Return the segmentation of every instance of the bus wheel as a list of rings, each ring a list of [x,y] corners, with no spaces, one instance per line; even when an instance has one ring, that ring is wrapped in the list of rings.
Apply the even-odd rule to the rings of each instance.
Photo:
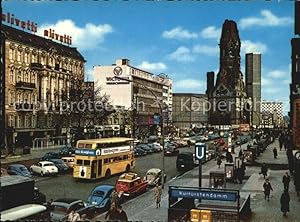
[[[130,165],[127,165],[126,168],[126,172],[129,172],[130,170]]]
[[[108,169],[105,174],[105,178],[109,178],[111,174],[111,171]]]

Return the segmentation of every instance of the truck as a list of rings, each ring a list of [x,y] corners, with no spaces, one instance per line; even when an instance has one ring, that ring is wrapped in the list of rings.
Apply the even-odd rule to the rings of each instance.
[[[46,202],[46,198],[44,194],[40,193],[36,187],[35,186],[35,182],[34,180],[30,178],[17,175],[12,175],[14,176],[5,176],[1,177],[1,198],[0,211],[6,210],[15,207],[26,204],[35,203],[41,203]]]

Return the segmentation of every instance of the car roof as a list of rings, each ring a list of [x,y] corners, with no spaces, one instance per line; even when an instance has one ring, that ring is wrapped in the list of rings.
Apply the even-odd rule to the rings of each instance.
[[[156,173],[158,173],[162,171],[158,168],[152,168],[148,170],[147,173],[153,172]]]
[[[95,187],[93,191],[97,191],[100,190],[106,192],[112,189],[114,189],[114,186],[108,185],[100,185],[96,187]]]
[[[23,167],[27,168],[22,164],[10,164],[7,166],[11,167],[9,166],[18,167]]]
[[[121,174],[117,181],[124,182],[130,182],[140,179],[140,176],[139,178],[138,174],[131,172],[127,173],[123,173],[122,176]]]
[[[55,203],[53,202],[57,203],[70,204],[71,204],[75,202],[84,202],[82,200],[74,198],[62,198],[58,199],[52,202]]]
[[[48,161],[40,161],[39,163],[44,164],[48,164],[46,163],[54,164],[52,162]]]

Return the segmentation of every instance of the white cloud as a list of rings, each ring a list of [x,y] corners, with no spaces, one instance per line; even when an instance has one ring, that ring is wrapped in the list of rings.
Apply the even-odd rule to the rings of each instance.
[[[138,68],[146,70],[155,71],[162,71],[167,69],[167,66],[163,63],[160,62],[156,63],[150,63],[147,61],[143,61],[139,66],[138,64]]]
[[[202,81],[195,79],[182,79],[184,80],[175,81],[174,86],[175,87],[179,89],[200,89],[204,87],[206,88],[206,83]]]
[[[178,48],[177,47],[176,51],[175,51],[169,55],[169,57],[172,61],[173,60],[180,62],[189,62],[194,61],[194,57],[191,54],[191,50],[185,47],[182,46]]]
[[[287,77],[288,73],[286,71],[280,70],[271,70],[267,75],[272,78],[282,78]]]
[[[241,55],[245,55],[243,54],[248,53],[258,52],[262,54],[267,52],[267,45],[263,44],[265,43],[257,42],[253,42],[249,40],[243,40],[245,41],[241,41]]]
[[[262,77],[261,80],[261,84],[263,89],[265,86],[272,86],[273,85],[273,81],[269,78]]]
[[[176,39],[180,40],[185,39],[191,39],[196,38],[198,37],[197,33],[194,33],[184,29],[182,27],[178,26],[178,27],[172,29],[168,31],[164,31],[162,35],[164,38],[171,39]]]
[[[72,45],[76,46],[77,47],[81,50],[87,50],[96,48],[99,44],[103,42],[106,35],[113,32],[113,28],[108,24],[100,24],[96,25],[91,23],[88,23],[83,27],[76,26],[76,25],[72,20],[68,19],[64,20],[59,20],[57,23],[53,24],[42,24],[39,29],[39,34],[43,36],[43,30],[45,29],[49,30],[50,28],[56,32],[54,33],[64,34],[72,36]]]
[[[212,39],[219,39],[221,36],[221,28],[217,28],[214,26],[209,26],[205,28],[201,31],[201,35],[203,38]]]
[[[242,29],[254,26],[268,26],[272,27],[277,26],[285,26],[289,25],[293,23],[293,19],[290,17],[279,17],[275,15],[269,10],[263,10],[260,12],[260,16],[256,17],[250,17],[244,18],[239,21],[239,25]]]
[[[200,45],[195,45],[193,48],[193,53],[203,54],[211,56],[215,56],[218,55],[219,51],[219,47],[218,46],[214,46]]]

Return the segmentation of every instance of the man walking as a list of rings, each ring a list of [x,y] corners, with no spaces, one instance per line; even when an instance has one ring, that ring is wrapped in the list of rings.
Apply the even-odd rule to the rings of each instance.
[[[261,172],[258,174],[263,174],[264,178],[267,176],[268,167],[267,166],[265,163],[263,163],[261,168]]]
[[[274,159],[277,159],[278,153],[276,147],[274,147],[273,151]]]
[[[269,179],[266,179],[265,183],[263,185],[265,197],[266,198],[264,199],[269,201],[270,193],[270,191],[273,191],[272,187],[269,181]]]
[[[287,171],[286,174],[283,176],[282,181],[284,185],[284,190],[289,191],[290,176],[289,175]]]
[[[160,206],[162,191],[162,189],[157,183],[154,189],[154,197],[156,204],[156,208],[159,208]]]

